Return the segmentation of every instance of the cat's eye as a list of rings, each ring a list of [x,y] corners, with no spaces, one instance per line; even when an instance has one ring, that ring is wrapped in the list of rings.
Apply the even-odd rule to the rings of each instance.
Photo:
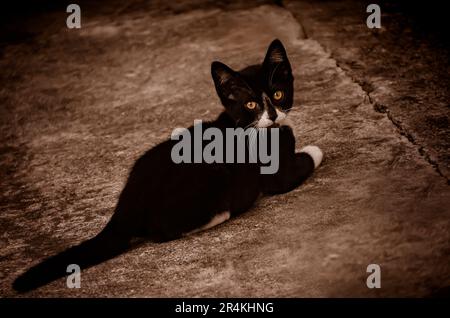
[[[247,102],[245,105],[247,109],[248,107],[248,109],[253,110],[255,107],[256,109],[257,103],[253,101],[249,101],[251,102]]]
[[[282,99],[284,95],[284,93],[283,92],[278,90],[279,91],[275,91],[275,93],[273,95],[274,100],[278,101]]]

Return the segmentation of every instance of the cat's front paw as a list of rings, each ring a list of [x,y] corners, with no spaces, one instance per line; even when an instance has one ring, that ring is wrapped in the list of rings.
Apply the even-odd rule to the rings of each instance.
[[[307,153],[313,160],[314,164],[314,168],[317,168],[321,163],[323,159],[323,153],[320,148],[314,145],[310,145],[303,147],[300,151],[300,152]]]

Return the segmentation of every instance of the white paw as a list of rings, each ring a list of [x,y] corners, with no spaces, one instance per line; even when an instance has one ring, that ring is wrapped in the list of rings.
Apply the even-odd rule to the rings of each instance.
[[[323,157],[323,153],[319,147],[313,145],[309,145],[304,147],[299,151],[305,153],[306,153],[311,156],[314,162],[314,167],[317,168],[320,164],[322,161]]]

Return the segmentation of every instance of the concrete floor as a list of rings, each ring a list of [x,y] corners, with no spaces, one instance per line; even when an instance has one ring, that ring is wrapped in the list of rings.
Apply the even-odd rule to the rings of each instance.
[[[404,57],[391,37],[389,20],[382,31],[368,31],[352,3],[325,2],[314,5],[310,1],[283,2],[283,6],[262,2],[232,3],[199,1],[144,4],[135,0],[126,5],[116,0],[100,8],[82,4],[82,28],[76,31],[65,28],[66,11],[53,10],[32,18],[22,40],[2,42],[0,58],[0,229],[0,296],[17,296],[10,286],[16,276],[40,260],[95,235],[109,219],[130,167],[145,150],[168,138],[175,127],[188,127],[197,119],[214,119],[221,110],[210,76],[210,61],[220,60],[236,69],[261,61],[271,40],[279,37],[286,46],[295,77],[295,110],[291,115],[299,148],[315,143],[325,151],[324,163],[303,186],[290,193],[260,200],[251,211],[214,229],[164,244],[149,243],[82,273],[82,289],[67,289],[64,278],[26,295],[32,297],[168,297],[183,296],[206,297],[359,297],[426,296],[444,290],[450,285],[450,233],[448,131],[448,65],[446,52],[422,41],[419,54],[406,70],[398,60],[410,61],[414,50],[407,50]],[[381,265],[381,289],[366,288],[367,266],[373,263]],[[364,49],[369,46],[377,49],[381,46],[386,50],[379,60],[366,56]],[[417,40],[413,31],[402,46]],[[345,26],[333,19],[339,11]],[[442,64],[427,63],[440,59]]]

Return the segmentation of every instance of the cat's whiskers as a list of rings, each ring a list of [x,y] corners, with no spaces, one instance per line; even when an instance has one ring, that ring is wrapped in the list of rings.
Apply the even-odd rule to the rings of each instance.
[[[259,128],[252,127],[249,138],[249,153],[250,157],[252,160],[256,160],[256,145]]]
[[[245,127],[244,126],[244,130],[250,127],[251,125],[253,129],[255,125],[258,121],[259,120],[256,120],[252,122]]]
[[[294,112],[294,113],[299,111],[302,109],[298,108],[295,108],[294,107],[284,110],[285,113],[288,114],[292,112]]]

